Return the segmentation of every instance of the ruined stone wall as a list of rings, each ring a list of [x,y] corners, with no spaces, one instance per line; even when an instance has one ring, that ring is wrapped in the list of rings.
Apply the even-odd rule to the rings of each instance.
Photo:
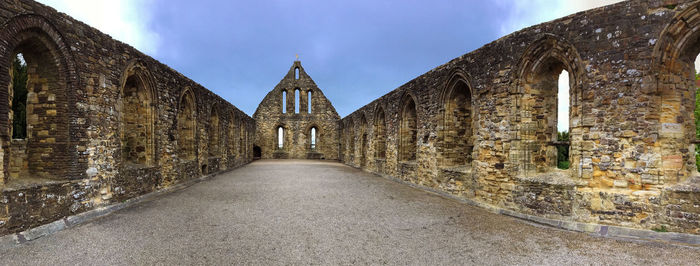
[[[501,208],[552,219],[652,229],[664,227],[674,231],[700,234],[700,179],[695,166],[694,81],[692,62],[700,51],[700,3],[693,1],[627,1],[613,5],[583,12],[515,32],[425,73],[352,113],[341,120],[341,160],[347,164]],[[570,78],[570,169],[556,169],[556,81],[561,70],[567,70]],[[417,125],[413,128],[411,119],[414,109],[417,114]],[[405,154],[406,146],[415,154],[415,159]]]
[[[275,88],[267,94],[258,107],[253,117],[256,122],[255,147],[260,150],[261,158],[326,159],[331,160],[338,160],[338,123],[340,118],[332,105],[301,65],[300,61],[295,61],[289,71]],[[311,130],[315,128],[316,143],[312,146],[311,139]],[[283,141],[279,143],[279,128],[283,129]],[[311,104],[308,103],[309,93],[311,94]],[[295,97],[295,91],[298,91],[299,95]],[[298,100],[298,105],[295,111],[295,105]]]
[[[165,65],[127,45],[112,39],[99,31],[41,4],[23,0],[2,0],[0,6],[0,81],[10,90],[0,90],[0,118],[0,143],[0,235],[16,232],[75,214],[147,193],[204,175],[238,167],[252,160],[252,135],[256,128],[253,119],[217,95]],[[24,140],[12,140],[12,98],[10,64],[17,53],[22,53],[29,68],[27,111],[28,137]],[[218,123],[211,123],[212,111],[218,115]]]

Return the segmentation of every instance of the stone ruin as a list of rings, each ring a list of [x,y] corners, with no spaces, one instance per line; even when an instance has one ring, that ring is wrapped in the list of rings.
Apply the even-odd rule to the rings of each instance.
[[[341,119],[328,99],[296,60],[282,80],[263,100],[252,118],[197,83],[127,45],[46,6],[27,0],[0,1],[0,81],[10,85],[0,95],[7,100],[0,108],[0,152],[0,237],[166,188],[203,176],[233,169],[258,158],[331,159],[419,187],[451,195],[489,209],[577,230],[604,225],[700,234],[700,175],[696,166],[695,92],[694,60],[700,52],[700,1],[633,0],[582,12],[520,30],[452,60],[412,80]],[[27,63],[26,137],[13,139],[13,58],[21,53]],[[569,140],[557,139],[558,77],[564,70],[569,75]],[[569,169],[558,169],[558,147],[568,147]]]

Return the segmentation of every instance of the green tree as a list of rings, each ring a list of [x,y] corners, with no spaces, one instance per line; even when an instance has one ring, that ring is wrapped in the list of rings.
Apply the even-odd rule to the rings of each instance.
[[[556,146],[557,150],[557,167],[561,169],[568,169],[570,164],[569,159],[569,146],[571,145],[558,145]],[[560,141],[569,141],[569,132],[567,131],[561,131],[563,132],[558,132],[557,140]]]
[[[13,61],[12,65],[13,71],[12,69],[13,76],[12,80],[13,92],[12,106],[13,114],[13,133],[12,138],[17,139],[25,139],[27,136],[26,110],[27,94],[27,66],[21,54],[18,54]]]

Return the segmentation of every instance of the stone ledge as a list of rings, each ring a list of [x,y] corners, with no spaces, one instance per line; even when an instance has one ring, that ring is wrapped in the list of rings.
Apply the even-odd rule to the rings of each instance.
[[[684,182],[677,184],[664,188],[666,190],[674,192],[683,192],[700,193],[700,176],[695,176],[691,178],[690,178]]]
[[[39,238],[50,235],[63,230],[72,228],[79,225],[108,215],[114,212],[131,206],[155,197],[172,192],[184,189],[195,184],[212,178],[218,175],[226,173],[246,165],[244,164],[237,167],[210,174],[168,187],[143,195],[129,199],[123,202],[101,207],[61,219],[48,224],[43,225],[20,232],[3,236],[0,236],[0,252]]]
[[[394,177],[393,176],[370,172],[371,173],[398,183],[408,185],[408,186],[462,202],[472,206],[481,208],[493,213],[500,214],[552,227],[571,231],[587,233],[596,236],[632,240],[655,241],[659,241],[684,244],[700,248],[700,235],[696,235],[684,233],[668,232],[657,232],[650,230],[639,229],[616,226],[569,221],[546,218],[517,212],[470,199],[459,197],[442,191],[408,182]]]
[[[570,178],[568,172],[561,170],[557,170],[550,172],[537,174],[533,176],[516,176],[515,179],[521,182],[526,182],[542,184],[557,186],[567,186],[571,187],[583,185],[586,183],[584,182],[575,180]]]

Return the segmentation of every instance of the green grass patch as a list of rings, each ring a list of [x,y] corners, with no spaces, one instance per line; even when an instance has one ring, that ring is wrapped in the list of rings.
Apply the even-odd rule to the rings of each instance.
[[[652,228],[653,231],[660,232],[668,232],[668,230],[665,225],[661,225],[661,226],[656,228]]]

